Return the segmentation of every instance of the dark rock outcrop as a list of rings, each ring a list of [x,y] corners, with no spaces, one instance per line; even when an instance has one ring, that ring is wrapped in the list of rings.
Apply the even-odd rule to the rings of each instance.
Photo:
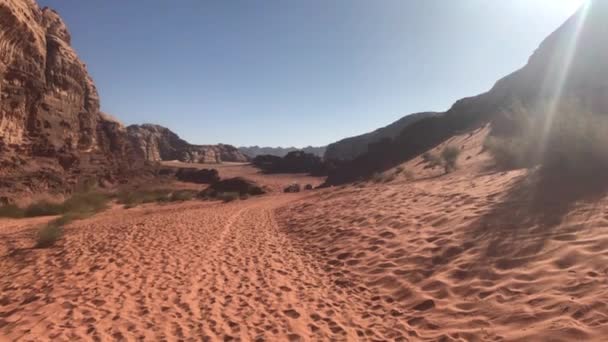
[[[0,177],[4,183],[13,183],[7,187],[2,186],[1,192],[67,190],[85,176],[115,180],[123,174],[143,164],[143,159],[131,147],[124,127],[114,119],[100,113],[99,98],[95,86],[84,65],[70,45],[71,37],[65,25],[57,13],[48,8],[40,9],[33,0],[6,0],[0,2],[0,162],[2,166]]]
[[[393,167],[418,155],[434,147],[451,136],[477,128],[488,123],[492,123],[501,112],[516,107],[531,113],[548,103],[554,105],[574,99],[591,107],[594,112],[608,113],[608,20],[608,2],[601,0],[591,1],[545,40],[530,58],[526,66],[498,81],[492,89],[486,93],[473,97],[459,100],[446,112],[421,119],[402,130],[400,134],[392,139],[385,139],[370,145],[368,152],[351,161],[339,163],[337,167],[330,172],[325,185],[333,185],[356,181]],[[495,123],[492,129],[501,129]]]
[[[237,193],[241,196],[248,195],[255,196],[264,194],[266,191],[260,186],[256,183],[250,180],[240,177],[231,178],[222,180],[213,184],[208,188],[201,192],[200,197],[215,197],[219,194],[224,193]]]
[[[300,151],[289,152],[285,157],[280,157],[268,155],[259,156],[253,159],[252,164],[266,173],[307,173],[320,176],[326,173],[326,165],[320,157]]]
[[[127,128],[130,140],[145,157],[146,161],[161,161],[176,160],[191,163],[210,163],[233,162],[246,162],[250,159],[233,146],[221,144],[217,145],[193,145],[182,139],[176,134],[167,128],[162,126],[150,124],[145,124],[141,125],[132,125]]]
[[[429,118],[439,114],[434,112],[425,112],[423,113],[417,113],[408,115],[389,125],[378,129],[372,132],[353,137],[343,139],[327,146],[324,156],[325,160],[351,160],[367,152],[370,144],[376,143],[384,139],[392,139],[396,137],[407,127],[425,118]]]
[[[220,181],[220,179],[218,171],[214,169],[205,169],[185,168],[181,168],[177,170],[175,175],[177,179],[181,181],[186,182],[201,184],[212,184],[216,182]]]
[[[254,158],[261,155],[269,155],[273,156],[282,157],[286,156],[290,152],[300,151],[320,157],[324,156],[326,150],[326,146],[320,147],[316,147],[310,146],[299,149],[300,148],[290,147],[285,148],[281,147],[267,147],[252,146],[248,147],[238,147],[239,151],[244,154],[253,159]]]

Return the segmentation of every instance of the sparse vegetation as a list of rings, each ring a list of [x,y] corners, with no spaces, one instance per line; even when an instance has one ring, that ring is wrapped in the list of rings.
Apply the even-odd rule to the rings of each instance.
[[[231,202],[239,199],[240,198],[240,194],[237,192],[219,192],[221,193],[217,193],[215,197],[216,198],[226,203],[229,202]]]
[[[444,168],[446,174],[456,169],[457,164],[457,160],[461,152],[457,147],[452,146],[448,146],[443,149],[441,153],[441,161]]]
[[[533,150],[530,145],[532,140],[528,139],[524,139],[501,137],[488,136],[484,143],[484,149],[488,151],[493,157],[497,166],[503,169],[515,169],[533,166],[535,158],[531,154]]]
[[[24,210],[13,204],[7,204],[9,205],[1,206],[0,209],[0,217],[13,218],[20,218],[24,217]]]
[[[381,173],[374,173],[371,178],[372,182],[377,183],[387,183],[396,179],[396,174],[392,173],[393,174]]]
[[[10,217],[15,218],[32,217],[73,214],[86,214],[99,212],[107,207],[107,202],[111,199],[108,195],[97,192],[88,192],[86,193],[77,193],[62,203],[56,203],[45,200],[35,202],[24,208],[21,208],[15,205],[9,205],[0,207],[0,217]]]
[[[411,181],[415,179],[415,176],[413,172],[409,170],[405,169],[402,173],[408,181]]]
[[[179,202],[191,200],[195,198],[198,192],[193,190],[182,190],[160,189],[139,189],[141,190],[129,191],[123,191],[118,194],[118,203],[123,204],[126,209],[132,208],[142,204],[153,203],[160,203]]]
[[[556,107],[545,106],[541,113],[521,113],[515,109],[514,113],[507,113],[499,116],[492,133],[486,140],[484,145],[486,149],[493,157],[497,165],[502,168],[511,169],[530,167],[541,164],[541,169],[546,172],[560,173],[564,176],[571,176],[594,175],[608,170],[608,154],[604,151],[608,143],[608,116],[594,113],[577,102],[563,103]]]
[[[436,155],[430,152],[425,152],[422,156],[423,161],[427,163],[430,168],[435,168],[433,167],[441,166],[441,159]]]
[[[50,247],[55,244],[56,241],[60,239],[63,234],[63,225],[56,221],[53,221],[48,224],[39,230],[37,237],[36,248],[46,248]]]
[[[193,200],[196,196],[198,192],[193,190],[179,190],[172,192],[172,193],[170,197],[170,202],[179,202]]]

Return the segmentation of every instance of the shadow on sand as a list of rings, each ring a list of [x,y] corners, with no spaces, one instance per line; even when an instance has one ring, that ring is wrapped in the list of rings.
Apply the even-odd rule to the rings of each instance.
[[[509,269],[525,265],[543,249],[549,239],[564,240],[576,240],[576,232],[590,228],[584,223],[563,225],[564,218],[583,204],[585,209],[576,215],[590,215],[578,222],[586,222],[599,208],[600,201],[608,192],[608,181],[601,175],[591,175],[587,177],[576,177],[552,174],[538,170],[519,180],[508,190],[508,194],[481,217],[471,225],[471,232],[467,240],[470,244],[482,248],[479,258],[475,263],[479,266],[485,265],[494,260],[498,269]]]

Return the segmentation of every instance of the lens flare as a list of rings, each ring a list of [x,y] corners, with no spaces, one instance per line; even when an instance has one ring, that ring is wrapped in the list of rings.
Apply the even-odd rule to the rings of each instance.
[[[572,19],[575,20],[573,33],[566,40],[564,54],[556,56],[550,67],[544,82],[541,93],[545,99],[548,99],[548,107],[540,107],[548,109],[546,110],[540,149],[541,153],[545,151],[548,138],[555,116],[561,101],[571,68],[573,60],[577,50],[580,36],[592,6],[592,0],[585,2],[579,10],[579,13]]]

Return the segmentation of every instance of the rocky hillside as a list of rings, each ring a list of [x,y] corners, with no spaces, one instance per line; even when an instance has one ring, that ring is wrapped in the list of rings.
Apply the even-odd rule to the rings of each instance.
[[[147,161],[177,160],[190,163],[210,163],[233,162],[247,162],[249,158],[234,147],[230,145],[221,144],[217,145],[193,145],[182,139],[176,134],[167,128],[158,125],[148,124],[141,125],[132,125],[127,128],[129,138],[132,143]]]
[[[47,8],[42,9],[32,0],[1,0],[0,6],[0,162],[2,166],[0,173],[0,192],[13,191],[31,191],[66,188],[74,184],[86,174],[112,182],[130,169],[143,164],[143,160],[130,146],[125,127],[115,120],[100,113],[99,98],[94,84],[85,67],[71,46],[71,38],[65,24],[56,12]]]
[[[328,160],[351,160],[367,152],[369,144],[377,143],[384,139],[392,139],[399,135],[403,129],[416,122],[424,118],[435,116],[438,113],[430,112],[418,113],[408,115],[389,125],[378,129],[372,132],[353,137],[347,138],[328,145],[324,157]]]
[[[261,155],[269,155],[273,156],[282,157],[286,156],[289,152],[302,151],[305,153],[315,155],[319,157],[323,157],[326,150],[326,146],[320,147],[315,147],[311,146],[305,147],[300,149],[295,147],[289,147],[285,148],[281,147],[269,147],[252,146],[248,147],[238,147],[239,151],[251,158],[254,158]]]
[[[404,129],[391,141],[385,141],[375,146],[368,152],[349,162],[344,163],[330,174],[327,185],[354,181],[387,169],[412,158],[439,144],[446,139],[459,133],[473,129],[493,121],[493,130],[500,129],[500,123],[494,122],[496,115],[517,106],[520,111],[533,113],[536,109],[547,104],[555,106],[561,102],[575,100],[593,108],[594,112],[608,113],[608,29],[608,1],[590,1],[587,8],[583,8],[547,38],[542,43],[523,68],[498,81],[494,87],[486,93],[473,97],[460,100],[449,110],[415,122]]]

